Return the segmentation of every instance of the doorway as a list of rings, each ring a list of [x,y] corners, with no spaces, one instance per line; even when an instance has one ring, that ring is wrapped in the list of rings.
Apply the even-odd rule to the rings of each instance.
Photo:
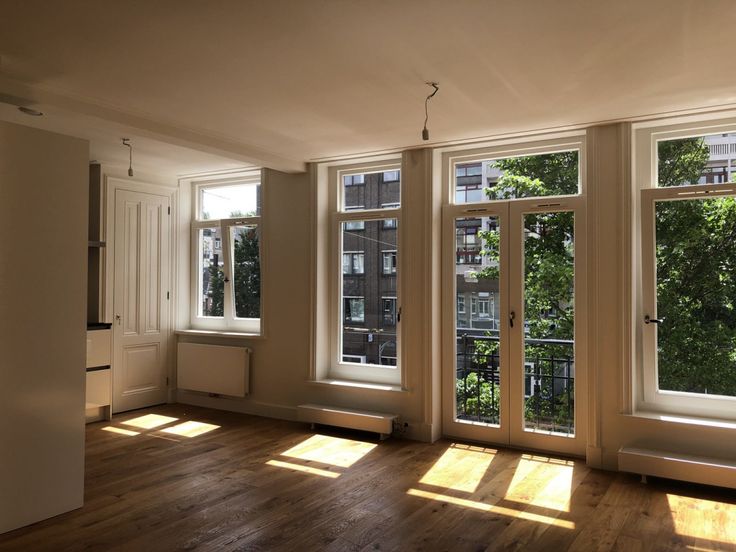
[[[116,188],[114,194],[113,368],[113,412],[117,413],[167,402],[168,384],[168,342],[170,333],[169,292],[170,272],[170,196]]]

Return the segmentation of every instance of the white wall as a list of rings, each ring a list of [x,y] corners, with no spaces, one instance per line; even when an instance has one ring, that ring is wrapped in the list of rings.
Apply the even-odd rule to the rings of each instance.
[[[84,478],[84,422],[88,173],[88,142],[0,121],[0,234],[3,238],[0,242],[0,533],[82,506]]]

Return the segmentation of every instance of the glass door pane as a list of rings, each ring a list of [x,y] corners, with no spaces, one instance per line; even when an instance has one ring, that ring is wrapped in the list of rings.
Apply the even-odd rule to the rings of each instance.
[[[455,420],[498,426],[501,422],[501,387],[500,328],[499,324],[501,303],[500,290],[500,221],[497,215],[455,219],[454,227],[455,237],[455,326],[456,330],[455,395]]]
[[[574,416],[575,348],[575,306],[574,287],[575,281],[574,212],[529,212],[523,215],[523,298],[524,308],[523,333],[523,403],[524,427],[526,431],[561,434],[571,436],[575,434]]]

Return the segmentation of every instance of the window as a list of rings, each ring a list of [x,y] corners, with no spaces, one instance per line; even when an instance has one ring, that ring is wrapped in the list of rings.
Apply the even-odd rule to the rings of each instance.
[[[465,314],[465,296],[458,293],[457,298],[457,313],[460,314]]]
[[[331,278],[331,310],[333,323],[331,327],[329,376],[334,378],[384,383],[400,383],[401,377],[397,362],[387,363],[382,358],[398,358],[399,300],[399,239],[401,206],[400,199],[400,169],[394,164],[367,170],[335,169],[331,171],[331,185],[330,200],[334,215],[331,242],[333,249],[331,256],[333,270],[339,265],[339,278]]]
[[[547,152],[515,157],[500,157],[496,159],[484,159],[472,164],[455,164],[455,203],[460,204],[529,197],[576,195],[580,193],[580,172],[579,151],[576,149],[568,151]],[[533,175],[545,174],[550,176],[544,179],[544,186],[540,180],[526,175]]]
[[[360,275],[364,274],[364,252],[345,252],[343,255],[343,274],[347,274]]]
[[[384,297],[382,300],[383,322],[383,326],[393,326],[397,323],[396,316],[396,297]]]
[[[642,384],[635,401],[637,408],[706,417],[736,417],[736,357],[733,353],[736,333],[736,317],[732,314],[736,300],[736,191],[731,164],[736,148],[736,120],[654,127],[639,126],[635,131],[636,171],[635,193],[639,211],[638,230],[641,258],[635,261],[641,275],[636,287],[638,309],[633,312],[640,355],[635,360]]]
[[[397,182],[399,181],[399,177],[400,171],[396,170],[392,171],[385,171],[383,174],[383,181],[384,183],[393,182]]]
[[[344,297],[344,308],[343,312],[345,321],[348,322],[363,323],[365,320],[365,301],[363,297]]]
[[[364,221],[349,221],[345,223],[346,230],[350,230],[355,231],[360,231],[364,230]]]
[[[191,319],[191,326],[196,329],[240,331],[247,333],[261,333],[261,241],[260,224],[261,200],[260,175],[252,173],[237,181],[201,184],[195,184],[194,189],[195,216],[192,225],[193,275],[193,295]]]
[[[365,175],[361,174],[357,174],[355,175],[347,175],[343,177],[343,182],[344,186],[348,186],[361,185],[365,183],[364,179]]]
[[[382,251],[383,267],[383,274],[388,275],[396,274],[397,252],[395,251]],[[395,223],[397,219],[392,219]]]
[[[400,170],[380,172],[372,172],[343,176],[340,191],[341,200],[340,204],[342,211],[362,210],[397,209],[400,205]],[[357,186],[356,178],[361,182]]]

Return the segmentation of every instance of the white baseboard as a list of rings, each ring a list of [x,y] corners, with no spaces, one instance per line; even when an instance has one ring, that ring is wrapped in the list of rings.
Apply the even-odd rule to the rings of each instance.
[[[176,401],[180,403],[185,404],[260,416],[291,421],[297,421],[297,412],[295,407],[259,402],[250,400],[236,399],[225,397],[211,397],[207,394],[182,390],[178,390],[176,394]]]

